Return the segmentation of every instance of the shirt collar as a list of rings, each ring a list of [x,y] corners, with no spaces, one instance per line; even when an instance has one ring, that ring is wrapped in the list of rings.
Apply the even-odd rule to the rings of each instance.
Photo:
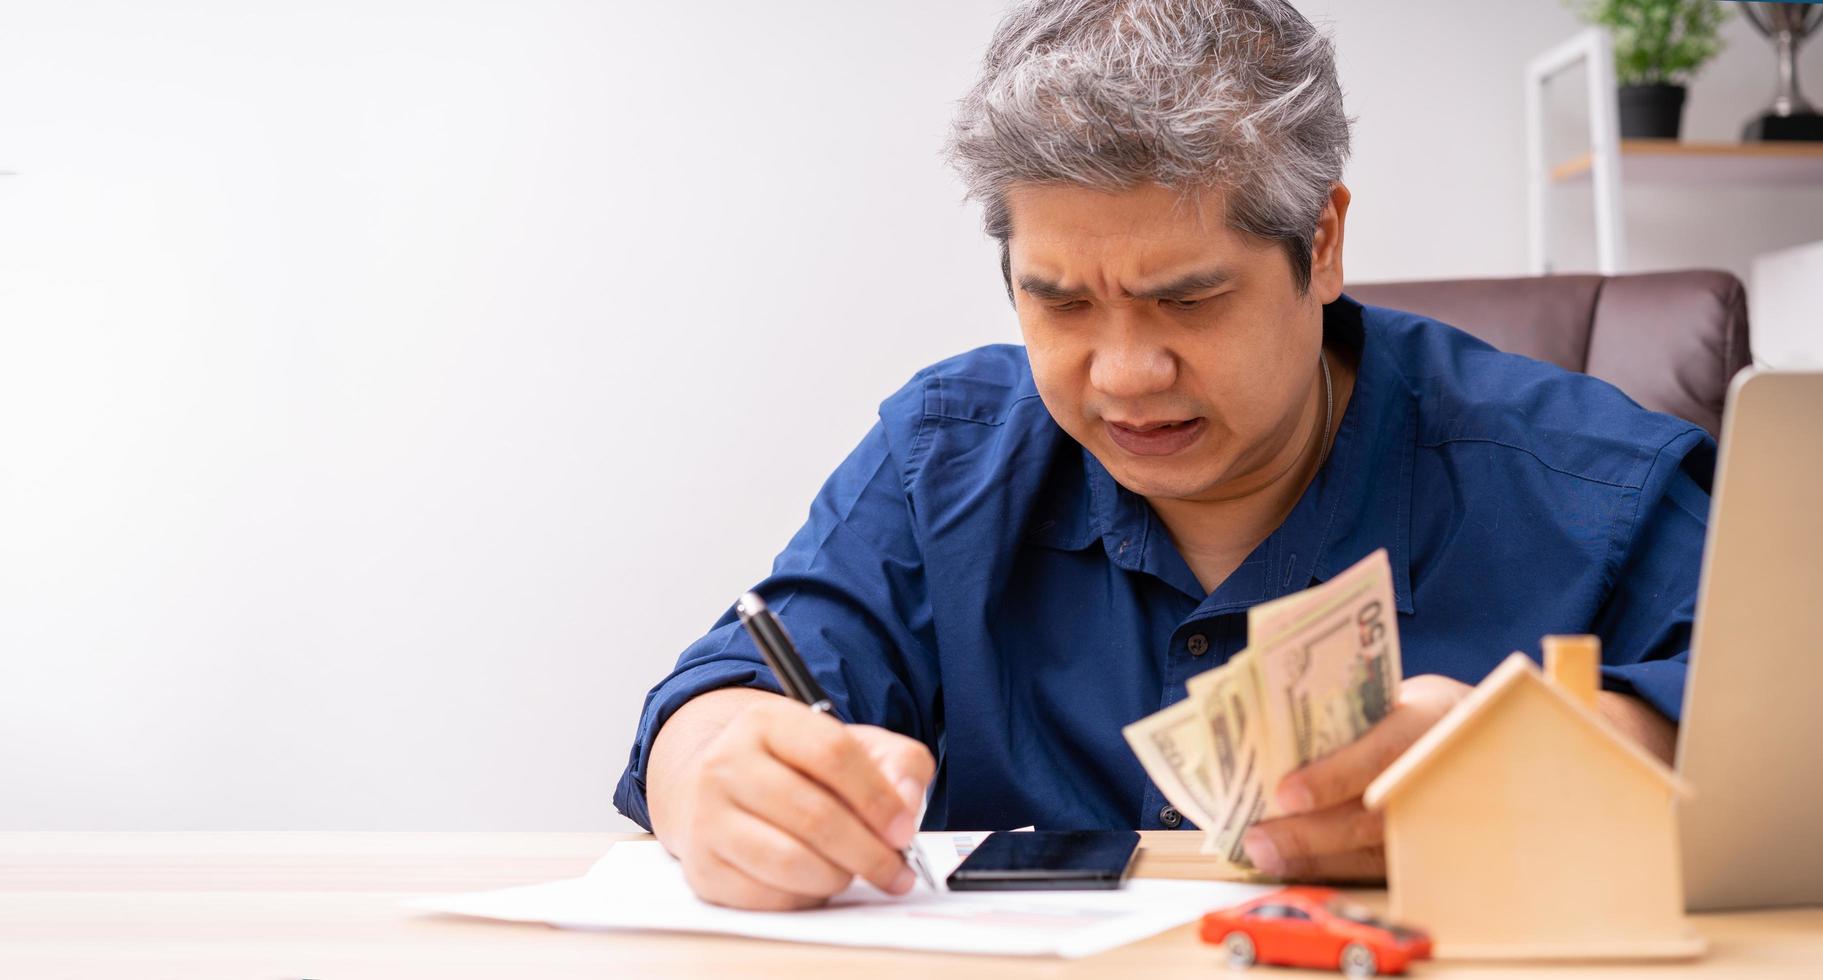
[[[1389,552],[1397,611],[1410,615],[1414,612],[1410,575],[1410,539],[1413,470],[1415,461],[1418,398],[1391,348],[1378,331],[1380,317],[1344,293],[1337,302],[1325,307],[1325,335],[1354,345],[1360,353],[1358,376],[1329,460],[1319,474],[1320,488],[1313,484],[1329,513],[1315,550],[1316,560],[1308,581],[1328,581],[1382,546]]]
[[[1417,398],[1390,352],[1378,341],[1367,308],[1345,293],[1323,308],[1326,343],[1359,351],[1359,371],[1328,459],[1287,518],[1214,593],[1205,594],[1147,500],[1120,485],[1094,456],[1079,445],[1081,476],[1067,466],[1051,489],[1046,516],[1026,538],[1046,547],[1078,550],[1099,540],[1115,566],[1155,576],[1199,603],[1196,614],[1211,615],[1239,611],[1332,578],[1375,549],[1387,547],[1391,561],[1397,610],[1413,613],[1409,566],[1409,538]]]

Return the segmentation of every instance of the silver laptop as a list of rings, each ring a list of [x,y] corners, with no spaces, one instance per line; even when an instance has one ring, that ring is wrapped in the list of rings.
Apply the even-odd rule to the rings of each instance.
[[[1738,374],[1728,390],[1678,744],[1677,769],[1695,791],[1679,808],[1687,907],[1696,910],[1823,903],[1823,373],[1746,371]]]

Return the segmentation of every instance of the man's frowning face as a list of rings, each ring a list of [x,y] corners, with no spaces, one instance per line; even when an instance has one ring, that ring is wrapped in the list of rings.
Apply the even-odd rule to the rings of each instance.
[[[1317,235],[1311,289],[1300,296],[1288,257],[1278,243],[1254,239],[1224,227],[1225,197],[1215,189],[1190,196],[1153,184],[1115,193],[1066,185],[1016,185],[1006,195],[1013,228],[1009,243],[1010,272],[1015,304],[1040,397],[1061,427],[1093,453],[1123,486],[1148,498],[1215,500],[1244,494],[1273,478],[1312,424],[1303,418],[1317,376],[1323,305],[1340,295],[1340,228],[1349,193],[1337,184]]]

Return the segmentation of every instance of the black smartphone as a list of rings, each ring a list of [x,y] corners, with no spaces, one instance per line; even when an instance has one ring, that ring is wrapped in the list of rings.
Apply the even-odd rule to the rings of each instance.
[[[1071,890],[1120,888],[1136,856],[1140,839],[1137,831],[1025,831],[992,833],[969,854],[946,879],[949,889],[957,891],[982,890]]]

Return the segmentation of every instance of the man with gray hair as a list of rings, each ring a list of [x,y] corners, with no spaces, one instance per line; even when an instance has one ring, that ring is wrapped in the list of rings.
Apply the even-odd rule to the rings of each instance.
[[[660,837],[705,900],[756,909],[812,906],[861,877],[894,894],[913,887],[900,855],[922,807],[924,828],[1175,828],[1186,825],[1126,748],[1120,727],[1184,697],[1186,680],[1244,649],[1246,609],[1328,579],[1379,547],[1389,551],[1407,679],[1391,712],[1357,741],[1288,776],[1274,791],[1287,815],[1252,827],[1242,842],[1253,865],[1284,878],[1372,879],[1383,874],[1380,822],[1359,800],[1365,785],[1508,654],[1547,633],[1594,632],[1604,641],[1602,714],[1659,756],[1669,756],[1680,707],[1714,445],[1700,428],[1639,408],[1606,383],[1505,353],[1424,317],[1360,304],[1343,294],[1343,234],[1351,195],[1341,180],[1350,137],[1330,41],[1281,0],[1030,0],[1008,13],[955,120],[950,154],[1001,247],[1001,270],[1026,343],[981,348],[927,368],[881,405],[879,421],[816,496],[807,522],[756,587],[792,634],[845,724],[783,698],[731,609],[649,694],[616,806]]]

